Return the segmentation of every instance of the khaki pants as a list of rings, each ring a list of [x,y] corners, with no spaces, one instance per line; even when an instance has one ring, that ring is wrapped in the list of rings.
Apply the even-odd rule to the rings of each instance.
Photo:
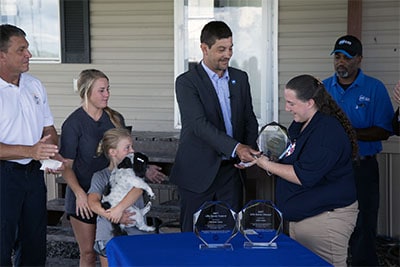
[[[332,211],[324,212],[320,214],[303,220],[298,222],[289,222],[289,229],[290,237],[294,239],[330,263],[337,267],[340,266],[347,266],[346,262],[349,239],[354,229],[358,212],[358,201],[344,208],[338,208]]]

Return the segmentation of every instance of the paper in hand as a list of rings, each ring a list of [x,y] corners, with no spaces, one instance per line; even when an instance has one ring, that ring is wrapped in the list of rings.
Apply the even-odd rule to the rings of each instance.
[[[52,170],[56,170],[62,166],[62,162],[57,160],[49,159],[45,160],[42,160],[40,161],[42,165],[40,169],[41,170],[51,169]]]

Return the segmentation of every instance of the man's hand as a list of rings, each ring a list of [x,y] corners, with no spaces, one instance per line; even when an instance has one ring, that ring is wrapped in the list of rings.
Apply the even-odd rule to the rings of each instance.
[[[239,158],[243,163],[252,162],[254,159],[254,155],[256,155],[260,154],[260,152],[251,148],[251,147],[247,145],[239,144],[236,149],[236,153]]]
[[[124,224],[126,225],[135,223],[135,220],[134,220],[130,217],[136,214],[136,212],[130,212],[126,210],[125,210],[122,215],[121,219],[119,221],[120,224]]]
[[[45,136],[37,143],[31,147],[30,155],[33,159],[37,160],[41,160],[50,159],[51,157],[55,157],[58,152],[58,146],[53,144],[46,144],[46,142],[51,136],[52,135],[49,135]]]

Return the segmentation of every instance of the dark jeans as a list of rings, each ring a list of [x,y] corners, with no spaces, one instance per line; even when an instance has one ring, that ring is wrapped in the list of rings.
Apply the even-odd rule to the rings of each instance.
[[[349,242],[352,266],[379,266],[376,250],[377,219],[378,215],[379,203],[379,173],[378,164],[375,157],[369,159],[361,160],[360,165],[354,164],[356,181],[357,196],[359,207],[359,213],[357,219],[356,226]]]
[[[12,266],[11,257],[13,249],[15,254],[14,261],[14,266],[44,266],[46,261],[46,233],[47,219],[46,196],[47,193],[43,171],[39,171],[40,163],[35,161],[27,165],[21,165],[16,163],[5,161],[0,161],[0,217],[1,221],[0,266]]]

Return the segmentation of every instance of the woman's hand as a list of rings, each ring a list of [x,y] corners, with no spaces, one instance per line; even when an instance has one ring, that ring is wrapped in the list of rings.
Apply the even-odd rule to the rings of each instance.
[[[88,204],[88,198],[86,193],[83,192],[76,195],[76,214],[86,219],[91,219],[89,218],[93,217],[93,213]]]
[[[161,183],[165,180],[166,176],[165,174],[161,172],[162,168],[156,165],[148,165],[145,176],[147,179],[153,183]]]
[[[57,168],[46,168],[45,171],[46,173],[53,174],[61,174],[65,169],[65,165],[67,164],[67,160],[62,157],[59,153],[55,153],[57,154],[53,157],[51,159],[61,162],[61,166]]]
[[[256,165],[262,168],[268,172],[268,170],[267,166],[270,161],[271,163],[271,159],[267,156],[263,154],[262,154],[258,156],[256,156],[254,161]]]

